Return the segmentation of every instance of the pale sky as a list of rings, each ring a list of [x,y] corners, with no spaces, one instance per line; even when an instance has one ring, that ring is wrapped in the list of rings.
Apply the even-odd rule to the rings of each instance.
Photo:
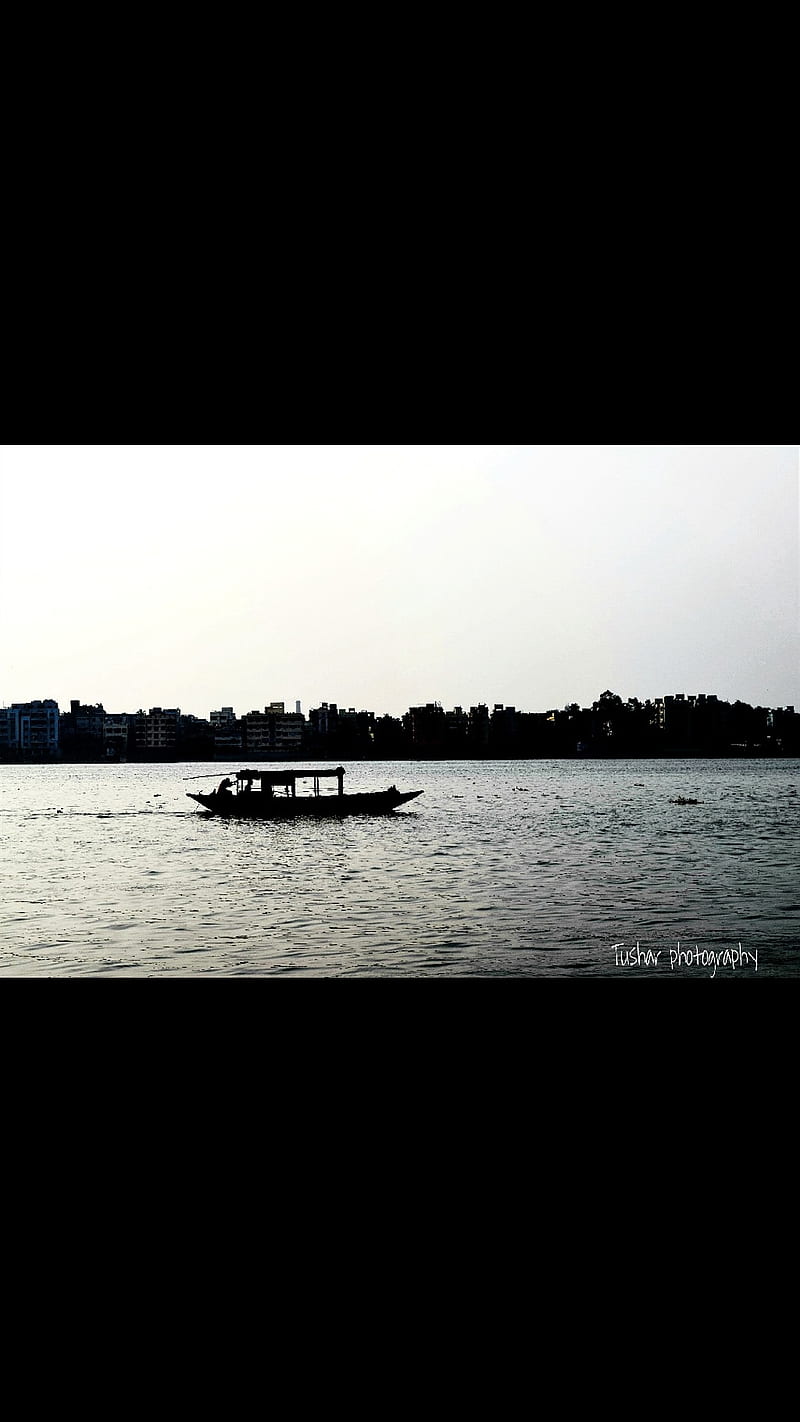
[[[798,446],[5,446],[0,449],[0,704],[51,697],[66,711],[72,698],[117,712],[162,705],[203,717],[227,704],[239,715],[276,700],[308,710],[324,701],[396,716],[417,703],[512,705],[525,712],[592,703],[606,689],[641,700],[683,691],[800,710]]]

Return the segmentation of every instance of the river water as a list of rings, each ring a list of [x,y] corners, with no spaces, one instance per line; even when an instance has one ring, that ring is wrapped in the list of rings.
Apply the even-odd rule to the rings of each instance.
[[[41,977],[305,976],[310,977],[616,977],[748,979],[800,976],[800,762],[796,760],[544,761],[346,763],[345,790],[422,789],[425,794],[391,816],[281,822],[229,822],[207,817],[186,796],[206,767],[196,764],[0,765],[0,976]],[[207,767],[209,788],[239,765]]]

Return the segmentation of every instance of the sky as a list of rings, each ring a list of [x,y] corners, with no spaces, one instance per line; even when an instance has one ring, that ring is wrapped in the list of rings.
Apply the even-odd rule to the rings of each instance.
[[[161,705],[203,717],[226,704],[240,715],[278,700],[307,712],[322,701],[398,717],[410,706],[437,700],[446,707],[502,703],[527,712],[590,704],[605,690],[642,700],[679,692],[800,709],[798,447],[658,445],[356,446],[41,446],[0,446],[0,704],[52,697],[66,711],[72,698],[122,713]]]

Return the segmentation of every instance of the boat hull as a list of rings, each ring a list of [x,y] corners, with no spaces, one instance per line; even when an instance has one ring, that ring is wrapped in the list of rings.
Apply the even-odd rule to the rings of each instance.
[[[398,806],[415,798],[424,792],[418,791],[403,793],[391,789],[381,792],[354,794],[311,796],[266,795],[260,792],[220,796],[217,791],[206,794],[186,792],[188,796],[213,815],[229,819],[283,819],[307,816],[318,818],[332,818],[353,814],[391,814]]]

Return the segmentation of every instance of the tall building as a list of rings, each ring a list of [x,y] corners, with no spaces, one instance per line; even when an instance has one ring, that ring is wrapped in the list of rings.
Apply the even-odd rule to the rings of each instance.
[[[0,712],[0,751],[17,751],[19,747],[19,711],[17,707],[1,707]]]
[[[134,736],[137,751],[150,750],[162,752],[174,749],[176,743],[180,712],[179,708],[165,709],[153,706],[148,714],[141,710],[134,717]]]
[[[283,702],[272,702],[265,708],[263,713],[255,710],[242,717],[242,729],[245,748],[252,753],[264,756],[271,754],[280,755],[296,755],[301,752],[303,744],[305,720],[301,713],[286,713]]]
[[[402,719],[405,732],[411,747],[413,754],[432,754],[442,750],[445,742],[447,725],[445,713],[440,703],[436,702],[409,708]]]
[[[322,702],[320,707],[309,709],[309,720],[311,729],[315,738],[324,742],[337,730],[339,716],[337,704],[333,703]]]
[[[479,754],[488,747],[490,723],[488,708],[484,703],[480,703],[476,706],[470,707],[468,715],[467,732],[468,742],[471,749]]]
[[[57,755],[59,748],[59,709],[55,700],[47,699],[21,703],[13,703],[11,707],[0,709],[0,749],[38,756]]]
[[[108,758],[123,759],[127,757],[131,717],[126,713],[106,714],[104,722],[103,734],[105,753]]]

